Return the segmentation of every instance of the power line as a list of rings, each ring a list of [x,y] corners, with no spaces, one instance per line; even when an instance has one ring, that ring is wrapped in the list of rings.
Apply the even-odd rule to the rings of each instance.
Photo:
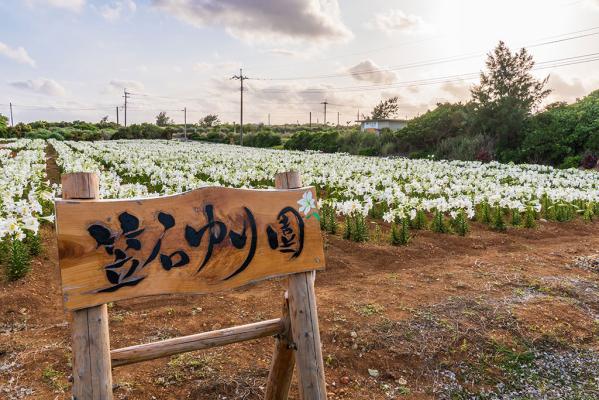
[[[342,87],[304,89],[302,93],[313,93],[355,91],[364,91],[397,88],[414,87],[418,86],[470,80],[479,76],[480,72],[465,73],[424,79],[398,82],[387,84],[347,86]],[[597,61],[599,58],[592,57],[599,55],[599,53],[589,53],[589,54],[539,62],[536,66],[531,69],[538,70],[563,66],[580,64]],[[288,93],[291,89],[270,89],[266,88],[261,90],[264,93]]]
[[[368,74],[384,72],[389,72],[426,66],[435,65],[451,62],[461,61],[479,57],[486,54],[486,52],[478,52],[474,53],[469,53],[461,55],[445,57],[400,65],[387,68],[381,68],[365,70],[360,71],[318,75],[294,77],[272,78],[262,78],[262,80],[278,81],[299,80],[306,80],[343,77],[352,76],[358,76]],[[591,36],[599,35],[599,32],[592,32],[571,37],[552,40],[525,46],[525,48],[533,48]],[[596,27],[576,32],[585,32],[599,29],[599,27]]]

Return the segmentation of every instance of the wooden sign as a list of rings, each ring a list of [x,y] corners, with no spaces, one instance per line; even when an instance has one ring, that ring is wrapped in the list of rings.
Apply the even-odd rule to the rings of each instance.
[[[56,200],[56,224],[59,252],[59,258],[65,307],[71,311],[127,298],[170,293],[206,293],[230,289],[267,278],[325,268],[318,210],[315,204],[316,195],[313,187],[288,190],[250,190],[209,187],[169,197],[128,200]]]

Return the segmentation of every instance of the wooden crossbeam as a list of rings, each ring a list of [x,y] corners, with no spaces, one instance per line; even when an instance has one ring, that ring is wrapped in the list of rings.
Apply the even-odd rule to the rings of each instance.
[[[174,338],[156,342],[132,346],[113,350],[110,352],[112,363],[112,368],[116,367],[192,351],[206,349],[259,338],[281,334],[286,330],[284,321],[280,318],[243,325],[191,335]]]

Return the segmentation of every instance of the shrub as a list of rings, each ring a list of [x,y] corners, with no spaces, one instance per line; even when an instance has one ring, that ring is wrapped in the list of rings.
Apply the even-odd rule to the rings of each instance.
[[[470,230],[469,223],[468,225],[468,220],[463,210],[460,210],[456,216],[456,217],[452,219],[451,224],[453,229],[457,234],[461,236],[465,236]]]
[[[581,165],[582,159],[582,157],[578,155],[574,156],[569,156],[565,157],[563,161],[559,166],[560,168],[564,169],[573,168],[577,168]]]
[[[425,212],[422,210],[418,210],[416,213],[415,217],[410,222],[412,230],[413,229],[420,230],[420,229],[424,229],[427,225],[427,218]]]
[[[433,219],[431,223],[431,229],[433,232],[440,233],[449,233],[449,228],[445,222],[445,218],[442,212],[436,210],[434,213]]]
[[[282,145],[281,136],[270,131],[261,131],[257,133],[244,136],[244,145],[247,146],[261,148],[270,148],[275,146]]]
[[[406,245],[410,242],[409,226],[409,222],[407,218],[403,218],[398,222],[393,222],[391,229],[391,236],[390,240],[392,245]]]
[[[30,268],[30,254],[27,245],[21,241],[12,239],[8,239],[2,247],[7,251],[4,264],[7,278],[12,281],[18,280],[26,275]]]

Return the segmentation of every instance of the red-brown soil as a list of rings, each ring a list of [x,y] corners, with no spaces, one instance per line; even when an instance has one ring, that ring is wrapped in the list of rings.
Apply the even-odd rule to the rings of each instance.
[[[492,343],[499,343],[515,350],[525,341],[530,344],[544,342],[599,350],[598,325],[596,319],[599,314],[599,273],[569,266],[574,256],[594,254],[599,248],[599,224],[574,221],[567,223],[540,222],[536,229],[511,229],[506,233],[498,233],[476,223],[468,237],[418,232],[407,247],[394,247],[387,244],[356,244],[331,235],[325,236],[327,269],[317,275],[316,285],[326,378],[331,399],[386,399],[393,398],[434,399],[434,370],[448,368],[462,360],[473,360]],[[43,231],[45,250],[43,255],[34,260],[31,273],[18,282],[0,281],[0,398],[70,399],[70,341],[69,316],[62,310],[56,247],[52,229],[46,226]],[[114,369],[115,399],[257,399],[262,397],[274,341],[265,339]],[[203,296],[164,296],[131,300],[109,305],[112,348],[152,341],[276,317],[280,311],[283,291],[281,282],[270,281],[232,292]],[[294,384],[291,398],[298,398]],[[492,377],[497,371],[489,370],[487,374]]]

